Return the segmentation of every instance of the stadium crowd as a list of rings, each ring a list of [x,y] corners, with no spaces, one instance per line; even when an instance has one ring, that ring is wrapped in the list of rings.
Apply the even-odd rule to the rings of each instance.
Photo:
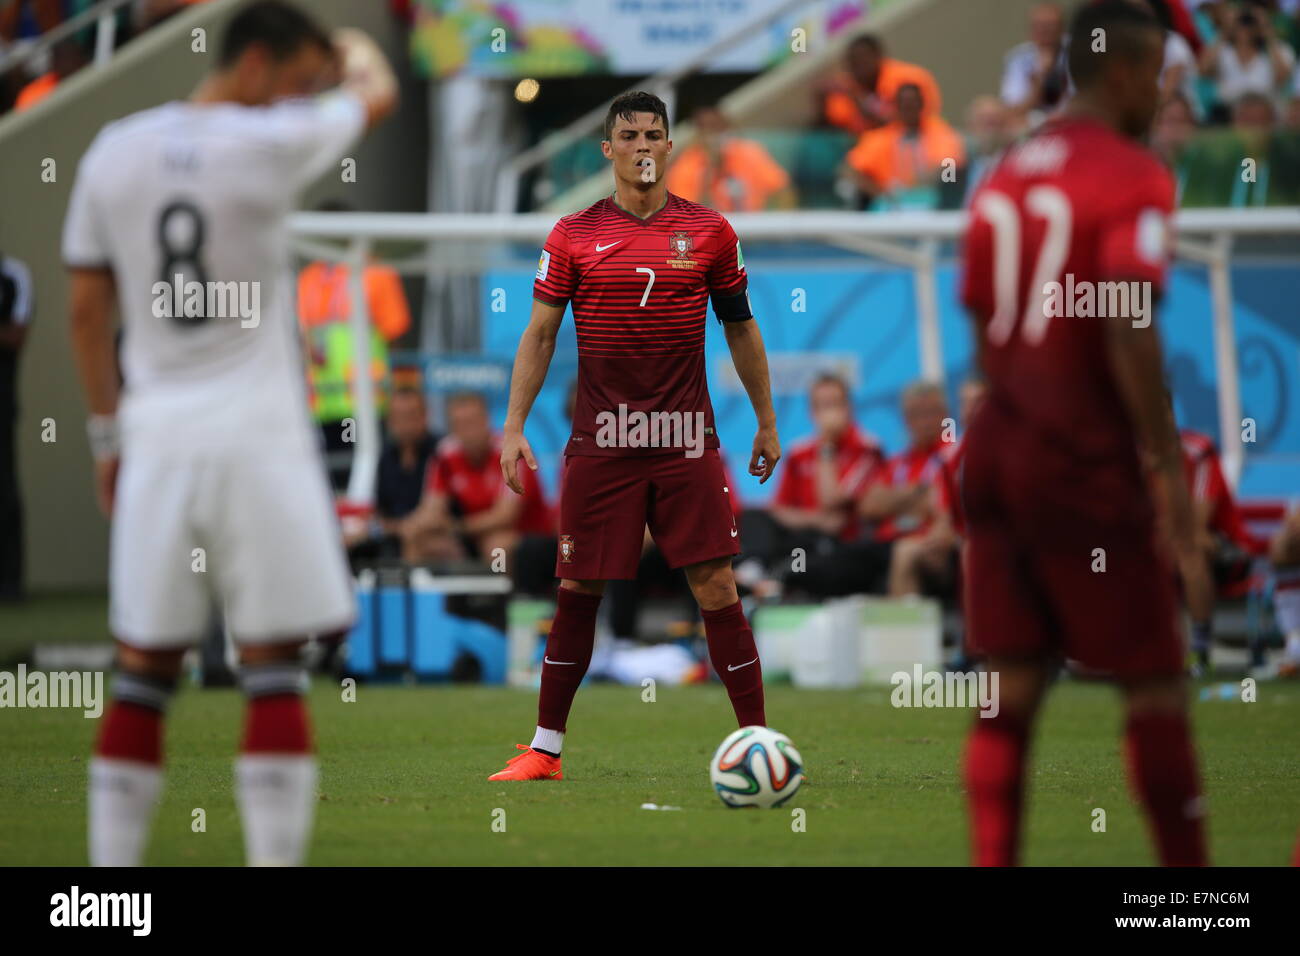
[[[95,48],[96,26],[89,26],[57,41],[48,49],[0,73],[0,112],[29,109],[47,96],[64,80],[90,63]],[[71,18],[95,6],[98,0],[0,0],[0,61],[11,56],[20,57],[45,34],[58,28]],[[120,45],[189,6],[207,0],[134,0],[116,11],[114,27],[116,44]]]
[[[999,91],[974,97],[959,130],[944,118],[942,91],[928,68],[892,57],[880,36],[858,35],[848,46],[842,65],[817,84],[814,137],[830,130],[844,135],[850,145],[837,166],[821,171],[837,178],[832,190],[820,190],[814,169],[799,183],[763,146],[761,132],[737,133],[714,105],[693,114],[699,139],[675,160],[669,174],[672,191],[724,211],[748,211],[816,202],[809,194],[833,193],[838,204],[869,210],[960,208],[1003,149],[1039,126],[1066,102],[1070,89],[1065,57],[1069,45],[1063,5],[1047,2],[1031,8],[1025,40],[1006,51]],[[1214,206],[1279,205],[1300,203],[1300,74],[1296,53],[1300,45],[1300,1],[1288,0],[1130,0],[1151,9],[1168,30],[1161,88],[1164,100],[1153,137],[1153,146],[1177,174],[1183,205]],[[1242,157],[1253,157],[1262,169],[1253,184],[1236,175]]]

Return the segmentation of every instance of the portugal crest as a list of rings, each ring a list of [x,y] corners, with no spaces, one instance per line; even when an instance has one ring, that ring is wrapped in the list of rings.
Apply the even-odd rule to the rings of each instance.
[[[560,561],[564,563],[572,563],[574,551],[574,543],[572,535],[561,535],[559,541],[559,551]]]
[[[694,269],[696,264],[691,255],[691,251],[693,247],[693,240],[690,234],[684,231],[676,231],[669,238],[670,252],[670,257],[666,262],[674,268],[681,268]]]

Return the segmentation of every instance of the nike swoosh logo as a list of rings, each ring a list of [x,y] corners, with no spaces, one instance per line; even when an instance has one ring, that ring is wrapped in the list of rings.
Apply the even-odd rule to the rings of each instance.
[[[738,536],[738,530],[736,529],[732,529],[730,533],[730,534],[733,538]]]
[[[744,664],[740,665],[728,665],[728,671],[735,671],[741,669],[750,665],[758,661],[759,658],[756,658]]]
[[[596,252],[601,252],[618,244],[624,240],[617,240],[617,241],[603,245],[597,243],[595,247]]]
[[[555,661],[544,655],[544,662],[548,664],[557,665],[573,665],[577,662],[565,662]]]

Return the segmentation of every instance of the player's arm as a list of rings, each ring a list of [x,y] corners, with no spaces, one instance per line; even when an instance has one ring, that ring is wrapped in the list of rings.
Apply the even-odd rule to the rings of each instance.
[[[516,495],[524,495],[523,485],[517,473],[518,461],[522,457],[530,469],[537,471],[538,465],[523,430],[528,415],[544,381],[555,350],[556,339],[567,305],[554,305],[534,299],[529,323],[521,337],[513,368],[506,420],[503,429],[503,442],[500,464],[505,482]]]
[[[740,321],[723,321],[726,340],[738,375],[744,385],[757,419],[758,429],[754,440],[749,467],[749,474],[761,476],[760,484],[766,482],[772,475],[781,454],[775,414],[771,398],[769,370],[760,329],[751,317]]]
[[[88,426],[95,463],[96,498],[105,515],[111,514],[118,462],[118,447],[116,417],[119,392],[119,379],[114,343],[114,307],[116,292],[113,272],[106,268],[71,268],[70,273],[70,337],[78,372],[90,417]]]
[[[1169,412],[1160,339],[1154,323],[1118,318],[1107,320],[1107,346],[1113,374],[1151,468],[1165,533],[1183,579],[1188,608],[1194,620],[1208,620],[1213,610],[1213,588],[1204,553],[1198,546],[1195,520],[1178,435]]]
[[[396,78],[386,56],[370,36],[354,28],[339,28],[332,36],[337,52],[341,75],[339,88],[359,98],[365,104],[367,129],[372,128],[396,110],[398,98],[398,86]]]

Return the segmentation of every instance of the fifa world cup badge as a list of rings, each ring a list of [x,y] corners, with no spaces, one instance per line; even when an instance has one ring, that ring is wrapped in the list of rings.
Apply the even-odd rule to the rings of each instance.
[[[571,563],[573,559],[574,549],[573,537],[570,535],[561,535],[559,542],[560,561],[566,563]]]
[[[689,233],[682,231],[677,231],[672,234],[669,241],[670,251],[674,256],[669,258],[667,262],[672,268],[687,269],[692,269],[696,268],[696,262],[691,256],[691,251],[693,247],[693,240]]]

